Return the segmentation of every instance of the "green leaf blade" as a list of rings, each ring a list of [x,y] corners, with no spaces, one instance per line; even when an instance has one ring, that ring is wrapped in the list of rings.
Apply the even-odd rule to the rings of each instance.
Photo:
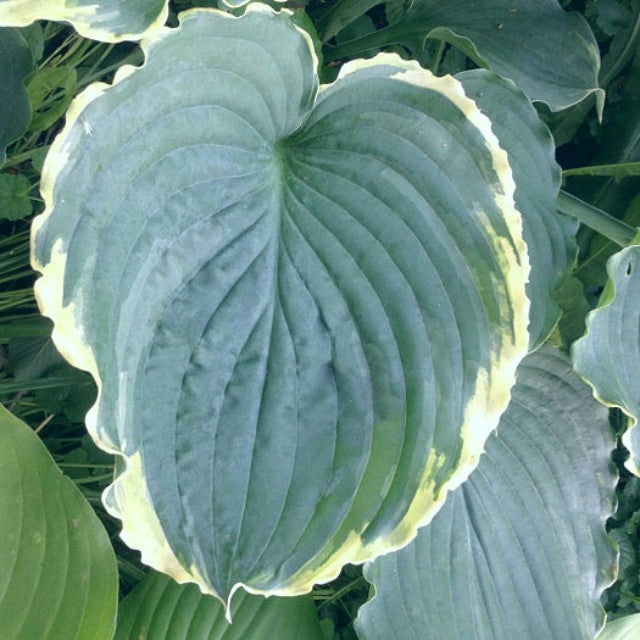
[[[362,639],[446,638],[543,639],[594,637],[604,622],[604,613],[598,598],[615,576],[616,554],[603,526],[613,510],[616,477],[609,457],[615,443],[605,411],[590,396],[589,390],[573,373],[568,359],[557,350],[544,348],[522,361],[510,404],[495,434],[487,441],[486,452],[467,482],[449,497],[443,508],[408,547],[366,565],[365,576],[374,584],[376,596],[360,610],[355,626]]]
[[[226,620],[224,606],[213,597],[202,594],[195,585],[179,585],[166,576],[153,572],[122,601],[119,609],[117,629],[114,640],[220,640],[260,640],[273,637],[279,640],[322,640],[323,636],[311,596],[292,598],[265,598],[244,593],[238,594],[233,604],[232,625]]]
[[[438,509],[448,486],[467,477],[507,401],[516,366],[527,350],[527,259],[509,166],[488,122],[454,79],[440,79],[391,55],[347,68],[336,83],[319,91],[311,42],[285,15],[252,5],[241,19],[214,11],[187,11],[179,28],[145,42],[146,65],[119,73],[113,86],[94,85],[72,105],[66,129],[55,142],[45,164],[42,189],[48,210],[34,225],[34,264],[43,274],[35,288],[42,310],[55,321],[54,339],[63,356],[95,377],[101,394],[86,423],[102,447],[123,455],[127,468],[107,493],[106,506],[124,522],[123,540],[142,551],[144,561],[182,581],[191,581],[227,600],[239,585],[264,593],[297,594],[334,577],[344,563],[362,561],[408,541],[431,512]],[[185,91],[170,90],[179,80]]]
[[[0,167],[4,163],[6,147],[20,136],[27,127],[31,114],[29,99],[24,83],[27,76],[33,69],[33,60],[28,44],[17,29],[0,28],[0,59],[4,61],[0,69]]]
[[[114,631],[118,586],[116,561],[108,535],[92,509],[69,478],[63,476],[38,438],[26,425],[0,406],[0,474],[2,478],[0,497],[0,535],[3,541],[0,553],[1,578],[0,585],[0,615],[3,621],[3,636],[10,640],[25,638],[95,640],[111,640]]]
[[[0,219],[13,220],[18,220],[28,216],[33,212],[33,207],[29,196],[32,186],[30,182],[25,176],[18,174],[0,174]]]

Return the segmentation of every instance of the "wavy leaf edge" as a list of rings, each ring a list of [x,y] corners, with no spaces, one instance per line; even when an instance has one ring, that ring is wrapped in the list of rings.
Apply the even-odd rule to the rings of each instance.
[[[256,589],[241,582],[236,583],[226,599],[204,586],[205,582],[195,566],[186,568],[174,554],[145,493],[128,485],[130,476],[141,475],[141,455],[125,457],[115,444],[100,437],[97,431],[97,414],[102,385],[94,355],[76,318],[80,311],[73,302],[63,307],[62,290],[66,260],[61,237],[55,241],[48,264],[40,264],[35,256],[34,243],[37,234],[53,210],[56,178],[67,162],[68,152],[65,145],[71,131],[78,124],[89,126],[82,118],[85,108],[111,87],[121,82],[146,64],[153,47],[182,26],[183,19],[190,14],[209,13],[232,20],[243,18],[215,8],[195,8],[180,13],[178,28],[163,27],[140,42],[145,61],[140,67],[126,65],[118,69],[112,84],[96,83],[90,85],[74,99],[67,112],[65,125],[53,143],[44,164],[40,189],[45,203],[45,211],[34,219],[31,230],[31,265],[40,275],[34,286],[36,300],[41,313],[54,322],[52,338],[59,351],[70,364],[91,374],[98,388],[98,397],[86,417],[87,430],[99,448],[123,458],[124,470],[103,493],[103,503],[110,514],[122,520],[121,538],[129,547],[140,550],[143,563],[168,575],[180,584],[195,582],[201,591],[222,600],[229,618],[232,597],[240,587],[254,595],[296,596],[308,593],[315,584],[329,582],[337,577],[345,563],[361,564],[376,557],[402,548],[414,539],[419,528],[428,524],[444,502],[448,492],[461,485],[478,464],[486,440],[495,428],[510,399],[510,390],[515,383],[517,366],[528,351],[528,323],[530,302],[524,291],[530,268],[527,248],[522,235],[522,218],[515,205],[514,196],[516,187],[506,153],[493,132],[490,120],[465,93],[460,83],[451,76],[437,78],[414,61],[405,61],[396,54],[383,53],[371,59],[351,61],[343,66],[337,80],[359,69],[381,65],[398,67],[397,75],[411,84],[435,88],[449,98],[481,132],[491,154],[497,178],[504,192],[495,196],[511,236],[511,240],[491,238],[492,242],[501,244],[502,253],[496,256],[504,267],[505,260],[512,269],[508,284],[514,318],[514,330],[511,342],[502,346],[499,358],[492,358],[491,385],[488,370],[480,370],[474,393],[467,403],[460,436],[463,443],[456,470],[434,497],[432,484],[422,483],[407,513],[390,538],[379,538],[367,545],[356,532],[318,571],[305,571],[305,565],[281,588],[266,590]],[[267,5],[255,2],[246,6],[245,13],[256,11],[274,15],[293,15],[288,9],[275,10]],[[296,30],[305,38],[315,64],[317,60],[311,37],[295,24]],[[421,508],[420,500],[428,497],[431,507],[426,514]],[[136,510],[136,520],[123,520],[123,512]],[[427,471],[437,462],[432,455],[427,462]],[[320,85],[318,95],[331,85]],[[116,505],[114,492],[119,492]],[[121,501],[126,492],[126,505]]]
[[[42,8],[40,2],[36,8],[33,3],[25,8],[25,3],[4,9],[0,2],[0,26],[26,27],[39,20],[45,20],[70,23],[79,34],[87,38],[104,42],[115,43],[126,41],[135,41],[145,38],[161,29],[169,17],[169,0],[164,0],[164,4],[159,14],[142,30],[117,34],[107,29],[93,26],[85,20],[99,12],[99,4],[82,7],[66,7],[62,5]]]
[[[591,389],[593,397],[604,406],[612,408],[618,408],[628,419],[628,425],[621,437],[622,443],[631,454],[624,463],[625,467],[636,476],[640,476],[640,470],[634,462],[632,438],[640,427],[638,425],[639,418],[627,407],[620,402],[605,399],[600,393],[596,384],[591,381],[584,372],[577,370],[575,352],[582,344],[586,344],[590,338],[593,324],[599,313],[612,306],[616,299],[617,295],[616,285],[613,276],[620,263],[624,261],[626,254],[631,250],[640,248],[640,230],[630,245],[614,254],[607,260],[606,271],[609,278],[602,293],[598,305],[588,313],[585,322],[586,326],[584,335],[572,345],[571,355],[576,373]]]

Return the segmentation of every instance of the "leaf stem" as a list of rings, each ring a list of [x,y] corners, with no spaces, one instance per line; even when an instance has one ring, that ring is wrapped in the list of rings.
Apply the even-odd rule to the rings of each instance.
[[[438,44],[438,48],[435,55],[433,60],[430,66],[430,69],[434,75],[438,75],[438,71],[442,60],[446,44],[445,40],[440,40]]]
[[[8,168],[19,164],[27,160],[28,160],[42,149],[48,149],[50,145],[45,145],[45,146],[33,148],[20,154],[7,158],[6,162],[2,166],[2,168]]]
[[[632,161],[619,163],[597,165],[567,169],[563,170],[563,178],[574,176],[611,176],[618,179],[630,176],[640,176],[640,161]]]
[[[576,218],[582,223],[622,247],[630,246],[636,235],[635,229],[598,208],[585,202],[561,189],[556,204],[557,209],[562,213]]]

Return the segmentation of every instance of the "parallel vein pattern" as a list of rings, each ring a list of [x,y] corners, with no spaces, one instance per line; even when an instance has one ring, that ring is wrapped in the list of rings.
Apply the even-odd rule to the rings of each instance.
[[[11,640],[41,639],[110,640],[114,631],[118,586],[116,560],[108,535],[91,507],[69,478],[63,476],[39,439],[29,427],[0,406],[0,618],[2,622],[2,637]]]
[[[124,521],[123,538],[151,565],[227,600],[240,584],[265,593],[299,594],[334,576],[346,561],[362,561],[410,540],[441,503],[448,487],[459,483],[475,465],[484,442],[505,407],[517,364],[526,351],[528,301],[524,292],[528,264],[509,166],[484,116],[453,79],[435,80],[430,74],[393,56],[347,68],[335,84],[318,92],[311,42],[282,14],[254,5],[241,20],[216,11],[187,12],[179,29],[144,44],[148,60],[141,69],[121,71],[113,87],[94,86],[80,98],[45,167],[44,189],[49,207],[34,227],[34,264],[43,273],[36,290],[43,312],[56,320],[55,342],[74,364],[90,370],[99,383],[100,396],[87,425],[104,446],[124,456],[128,467],[106,496],[108,507]]]
[[[590,397],[589,389],[573,374],[568,358],[555,349],[544,348],[522,361],[509,406],[496,432],[486,442],[486,453],[465,484],[449,496],[443,508],[408,547],[366,564],[365,575],[375,588],[375,596],[360,611],[355,625],[362,640],[450,639],[455,640],[545,640],[593,638],[603,625],[605,615],[599,600],[603,589],[614,580],[617,556],[603,526],[613,510],[616,477],[610,457],[615,441],[608,423],[607,412]]]
[[[270,637],[279,640],[320,640],[324,637],[311,596],[292,598],[267,598],[241,593],[234,600],[232,625],[226,620],[224,609],[220,602],[209,596],[202,594],[195,585],[179,585],[166,576],[152,572],[120,603],[115,640],[263,640]]]

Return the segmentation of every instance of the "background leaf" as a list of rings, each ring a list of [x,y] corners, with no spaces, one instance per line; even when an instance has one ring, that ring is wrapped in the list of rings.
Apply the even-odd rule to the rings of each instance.
[[[33,67],[33,61],[29,46],[18,30],[14,29],[0,28],[0,93],[0,167],[4,163],[6,147],[23,133],[29,121],[31,113],[28,96],[24,84],[26,77],[31,71]]]
[[[9,220],[16,220],[27,217],[32,213],[33,209],[29,193],[33,187],[28,179],[22,175],[4,173],[0,175],[0,220],[4,219]]]
[[[40,70],[31,77],[27,85],[33,113],[29,126],[30,131],[39,132],[47,129],[63,116],[75,94],[77,77],[75,69],[69,66],[58,66],[56,67],[46,67]]]
[[[589,245],[588,253],[586,254],[576,270],[576,276],[586,285],[593,287],[601,287],[607,281],[606,264],[610,257],[620,250],[620,246],[607,238],[599,234],[595,234]],[[640,194],[632,200],[622,218],[623,222],[634,228],[640,227]]]
[[[598,640],[636,640],[640,635],[640,613],[623,617],[607,623],[602,632],[598,637]]]
[[[286,598],[253,596],[241,591],[233,601],[233,625],[226,620],[223,605],[213,597],[202,594],[195,585],[179,585],[165,575],[152,572],[121,602],[118,613],[118,623],[114,640],[264,640],[273,638],[279,640],[323,640],[312,597],[308,596]]]
[[[592,93],[596,95],[599,110],[603,109],[604,93],[598,86],[597,78],[600,62],[597,44],[589,26],[581,15],[565,13],[555,0],[480,0],[470,3],[466,0],[450,0],[445,3],[435,0],[416,0],[405,5],[408,9],[389,26],[363,38],[328,49],[326,59],[333,60],[345,56],[364,53],[375,46],[399,43],[406,44],[417,57],[426,38],[437,38],[445,40],[460,48],[477,63],[485,65],[500,75],[514,81],[532,100],[544,102],[554,111],[564,109],[579,102]]]
[[[587,317],[587,334],[574,345],[572,355],[576,372],[591,385],[597,398],[608,406],[619,406],[630,418],[630,427],[623,436],[623,442],[632,454],[625,465],[636,475],[640,475],[640,430],[637,426],[640,409],[640,395],[637,388],[640,372],[640,246],[634,245],[619,252],[610,258],[607,264],[607,272],[610,278],[600,299],[599,307]]]
[[[467,482],[449,497],[430,525],[421,530],[413,543],[401,551],[382,557],[365,566],[365,575],[375,588],[375,597],[360,610],[355,626],[362,640],[419,638],[423,640],[517,639],[545,640],[593,638],[605,620],[599,597],[616,573],[616,555],[603,525],[613,511],[616,476],[610,458],[615,441],[607,419],[607,411],[593,400],[587,387],[573,374],[568,358],[553,348],[544,348],[526,358],[520,366],[511,402],[496,432],[487,440],[486,452]]]
[[[346,562],[359,562],[408,541],[444,498],[447,488],[463,480],[475,465],[484,442],[506,405],[516,366],[527,350],[527,259],[508,161],[486,119],[453,78],[437,79],[417,65],[389,55],[345,68],[337,82],[318,93],[311,43],[285,15],[254,4],[241,19],[212,10],[183,13],[181,26],[145,42],[145,66],[120,72],[113,86],[93,85],[71,106],[65,129],[50,150],[41,182],[48,209],[34,225],[34,263],[43,274],[35,289],[43,311],[55,319],[54,340],[63,355],[98,380],[101,397],[86,422],[104,448],[124,455],[127,467],[106,497],[109,510],[124,521],[123,539],[152,566],[227,598],[239,583],[261,592],[294,595],[335,577]]]
[[[0,25],[23,27],[29,25],[37,20],[68,21],[82,35],[90,39],[112,42],[118,42],[124,40],[138,40],[160,28],[168,17],[168,0],[97,0],[29,0],[0,0]]]
[[[108,535],[92,509],[69,478],[63,476],[38,438],[28,426],[13,416],[0,404],[0,615],[3,639],[12,640],[59,640],[64,637],[79,640],[111,640],[114,631],[118,588],[116,560]]]

